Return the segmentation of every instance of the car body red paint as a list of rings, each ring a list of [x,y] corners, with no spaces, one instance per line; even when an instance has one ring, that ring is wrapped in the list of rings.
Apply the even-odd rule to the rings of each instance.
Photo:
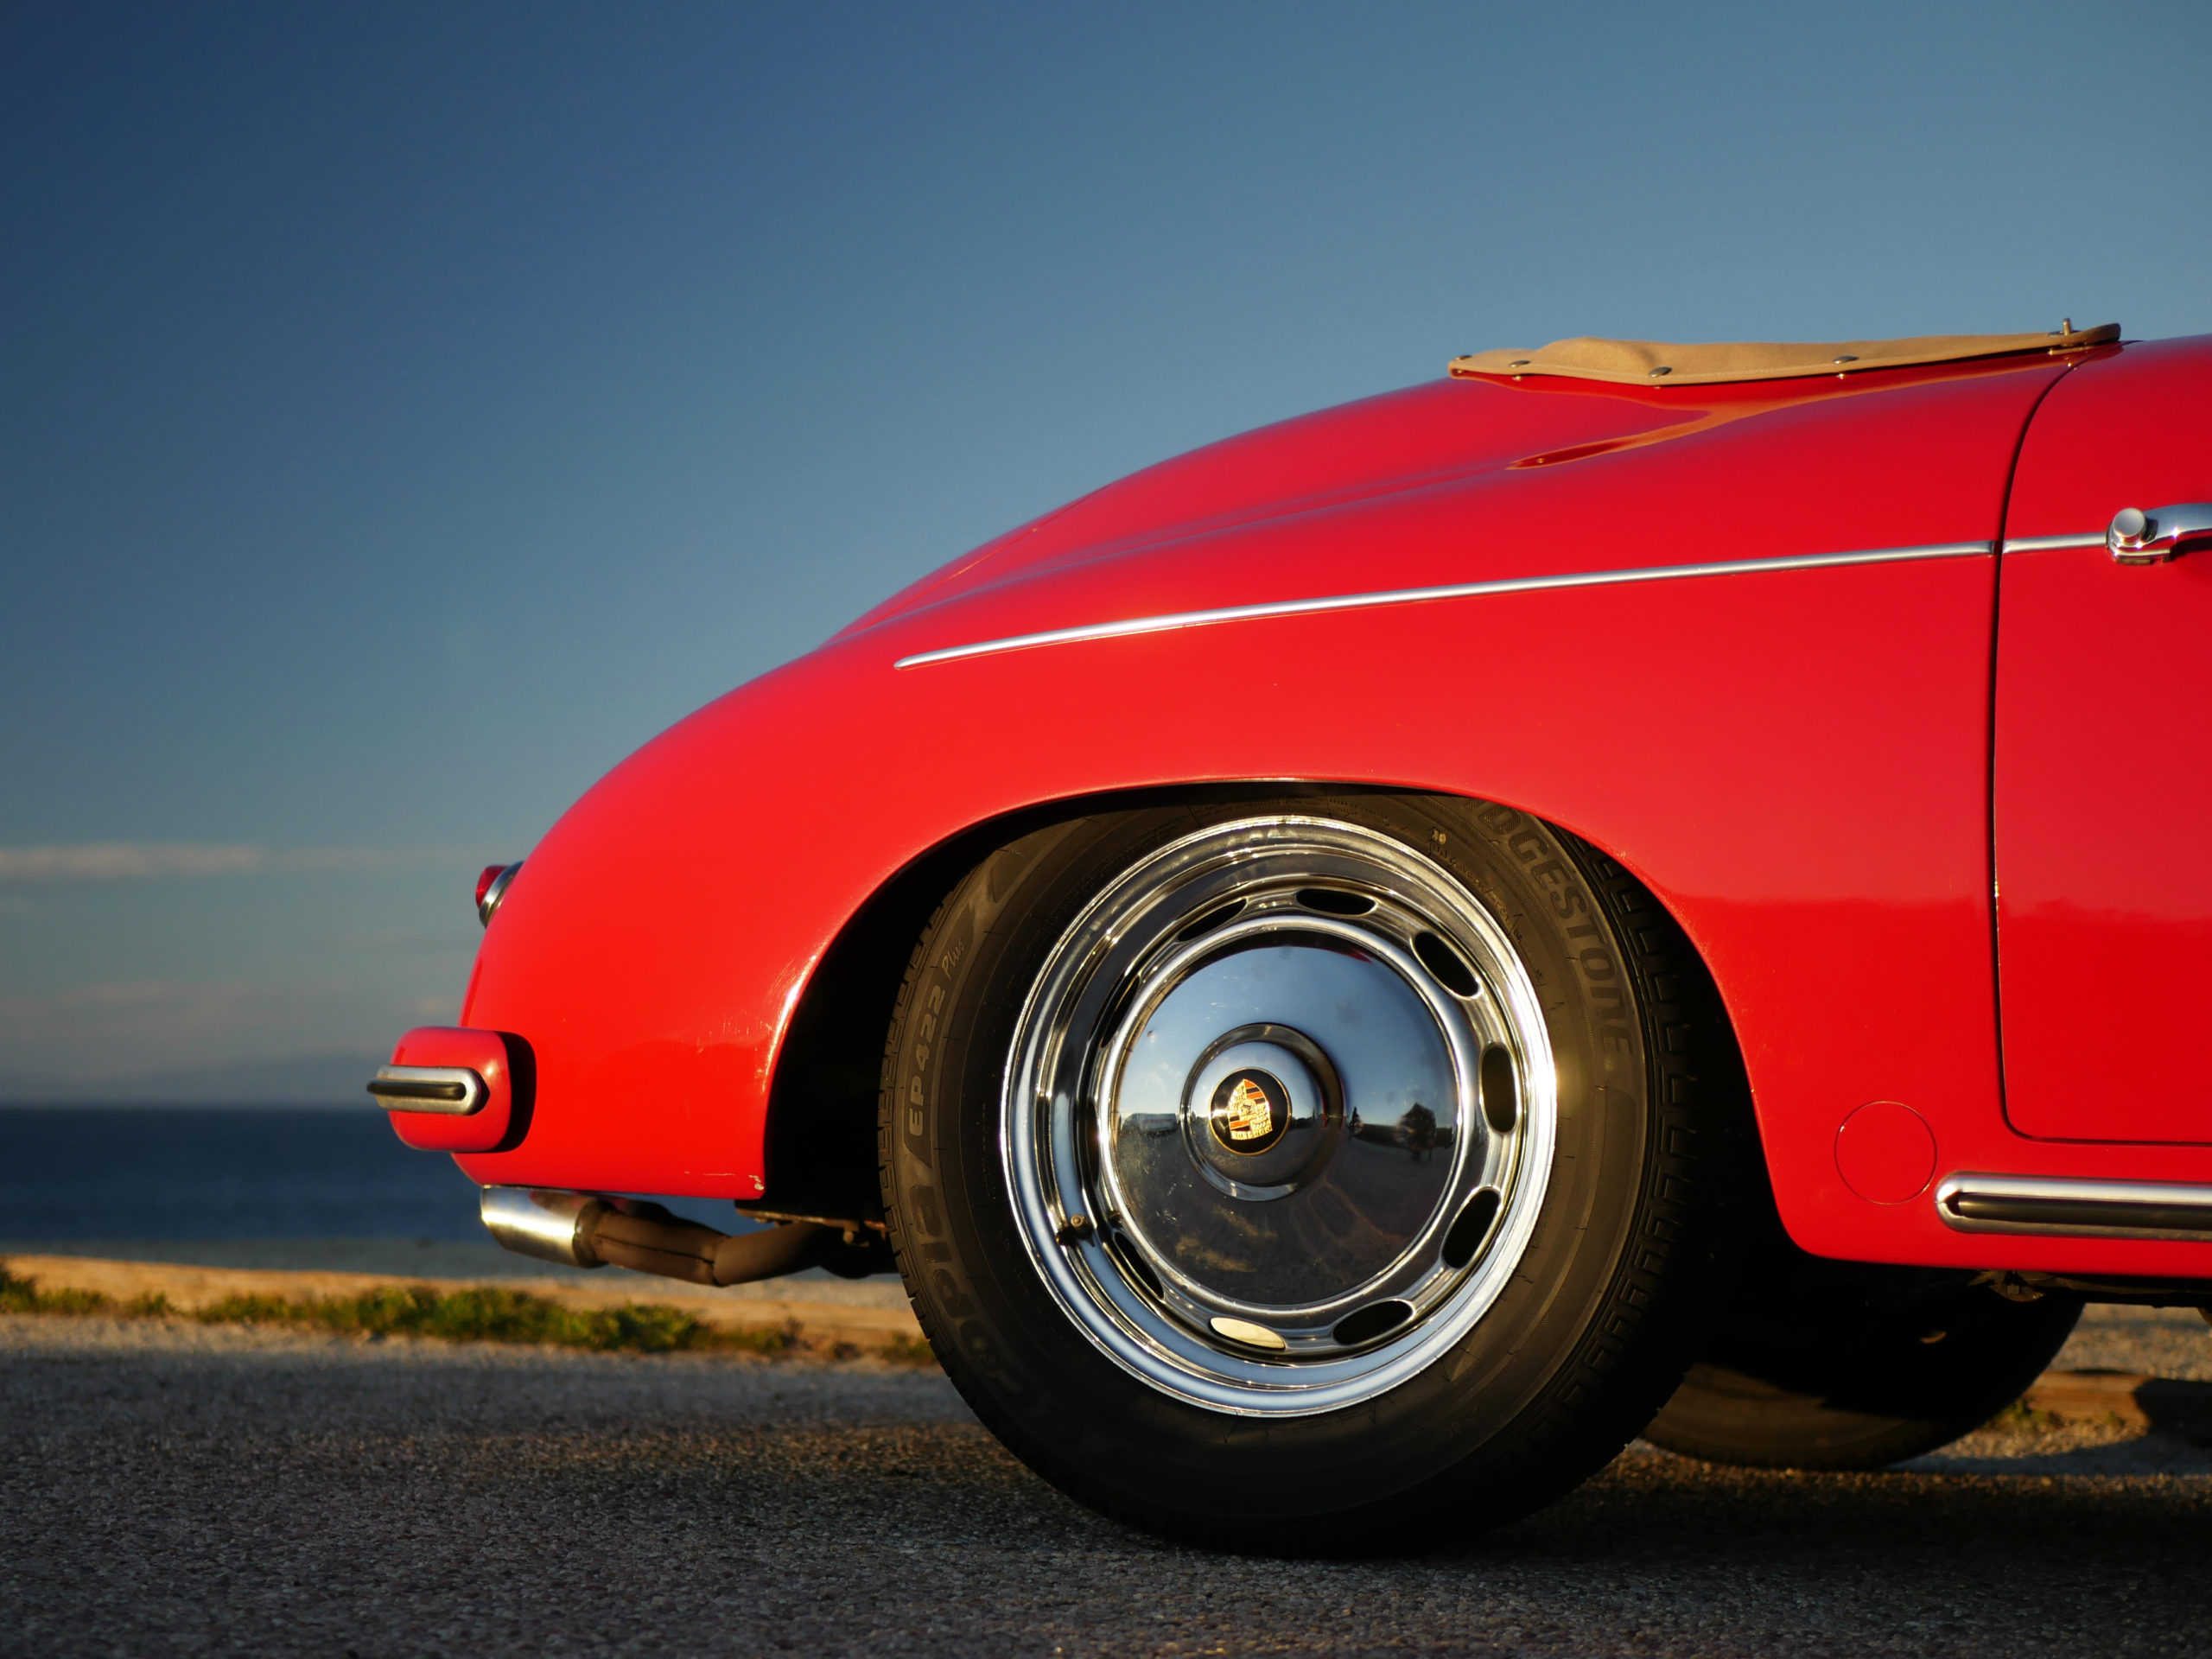
[[[2202,853],[2212,559],[2122,570],[2101,550],[1998,555],[2002,538],[2100,532],[2119,507],[2212,499],[2212,344],[2200,340],[1747,385],[1647,389],[1557,379],[1449,378],[1282,423],[1149,468],[952,563],[808,653],[694,714],[614,768],[535,848],[486,932],[461,1021],[526,1039],[537,1065],[532,1116],[518,1144],[459,1159],[478,1182],[753,1198],[766,1190],[766,1108],[784,1039],[814,969],[869,896],[930,849],[1006,813],[1109,792],[1274,779],[1382,785],[1500,801],[1566,827],[1615,856],[1671,909],[1712,968],[1745,1053],[1768,1166],[1788,1231],[1818,1255],[1924,1265],[2212,1278],[2212,1243],[1965,1234],[1942,1225],[1928,1190],[1897,1199],[1898,1148],[1871,1147],[1872,1198],[1844,1179],[1840,1133],[1871,1102],[1904,1108],[1933,1140],[1935,1179],[1961,1170],[2212,1184],[2212,1114],[2190,1072],[2212,905]],[[1473,583],[1965,543],[1980,553],[1421,600],[1177,627],[897,667],[913,655],[1056,629],[1221,607]],[[2145,993],[2131,960],[2166,976]]]

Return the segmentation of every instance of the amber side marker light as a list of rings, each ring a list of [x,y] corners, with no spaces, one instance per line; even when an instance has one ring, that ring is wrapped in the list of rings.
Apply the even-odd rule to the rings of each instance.
[[[475,902],[480,922],[487,927],[513,879],[522,867],[522,861],[518,861],[511,864],[486,866],[478,876],[475,887]]]

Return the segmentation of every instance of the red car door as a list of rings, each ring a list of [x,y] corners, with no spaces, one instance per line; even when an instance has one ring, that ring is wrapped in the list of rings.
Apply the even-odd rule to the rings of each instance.
[[[2005,1099],[2012,1127],[2029,1136],[2109,1141],[2212,1142],[2212,533],[2183,536],[2177,551],[2157,563],[2120,563],[2104,534],[2121,509],[2143,509],[2158,529],[2212,519],[2212,337],[2131,346],[2077,368],[2057,384],[2032,420],[2016,471],[1999,582],[1993,766],[1993,817]],[[2161,513],[2195,503],[2196,513]]]

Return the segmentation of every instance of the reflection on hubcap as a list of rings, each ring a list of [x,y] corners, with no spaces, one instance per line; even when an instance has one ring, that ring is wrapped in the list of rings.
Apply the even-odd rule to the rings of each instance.
[[[1554,1084],[1541,1012],[1517,953],[1488,912],[1443,868],[1395,840],[1346,823],[1281,817],[1217,826],[1160,851],[1114,882],[1056,945],[1017,1026],[1002,1112],[1007,1171],[1018,1217],[1039,1269],[1068,1314],[1116,1361],[1160,1390],[1222,1410],[1268,1414],[1327,1411],[1370,1397],[1410,1377],[1472,1328],[1511,1274],[1542,1199],[1554,1122]],[[1514,1095],[1518,1109],[1484,1116],[1484,1087]]]

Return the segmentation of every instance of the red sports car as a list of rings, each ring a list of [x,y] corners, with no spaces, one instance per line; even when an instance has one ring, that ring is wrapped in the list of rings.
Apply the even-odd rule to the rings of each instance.
[[[1937,1446],[2008,1402],[2056,1353],[2085,1300],[2212,1304],[2212,338],[2141,343],[2071,325],[2049,334],[1736,346],[1577,340],[1457,359],[1446,378],[1234,438],[1143,471],[976,550],[646,745],[479,892],[487,931],[457,1026],[410,1032],[372,1088],[410,1144],[455,1153],[503,1243],[721,1284],[810,1267],[899,1273],[942,1364],[984,1421],[1040,1474],[1098,1510],[1179,1537],[1289,1554],[1394,1548],[1503,1522],[1572,1488],[1638,1434],[1701,1458],[1815,1468],[1868,1468]],[[765,1227],[725,1236],[623,1193],[723,1198]]]

